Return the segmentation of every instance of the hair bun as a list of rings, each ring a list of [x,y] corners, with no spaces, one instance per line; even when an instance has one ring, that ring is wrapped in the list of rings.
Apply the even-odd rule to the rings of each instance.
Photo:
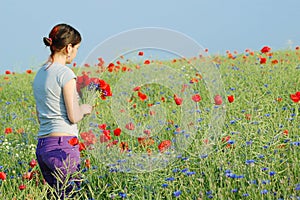
[[[43,37],[43,41],[46,46],[51,46],[52,44],[52,39],[51,38]]]

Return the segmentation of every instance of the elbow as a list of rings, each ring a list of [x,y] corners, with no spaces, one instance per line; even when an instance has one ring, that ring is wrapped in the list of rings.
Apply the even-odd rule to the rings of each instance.
[[[68,116],[68,118],[72,125],[73,124],[74,124],[78,123],[79,119],[78,121],[74,116]]]
[[[72,115],[70,116],[68,116],[69,121],[73,124],[75,124],[79,122],[82,118],[83,117],[78,117],[77,115],[77,117]]]

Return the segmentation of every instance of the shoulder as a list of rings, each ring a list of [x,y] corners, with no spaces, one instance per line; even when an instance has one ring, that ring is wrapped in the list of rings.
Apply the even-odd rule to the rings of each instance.
[[[62,65],[60,66],[59,66],[57,70],[57,74],[58,82],[59,82],[61,86],[63,86],[69,81],[72,79],[76,79],[76,76],[72,69],[66,66]]]

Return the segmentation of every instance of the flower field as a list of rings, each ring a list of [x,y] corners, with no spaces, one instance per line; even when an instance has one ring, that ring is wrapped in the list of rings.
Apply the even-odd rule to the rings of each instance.
[[[83,101],[94,104],[94,112],[79,123],[80,135],[79,140],[69,141],[70,145],[79,144],[82,158],[82,185],[77,190],[74,199],[216,199],[300,199],[300,111],[299,107],[300,95],[300,82],[298,76],[300,72],[300,49],[274,51],[267,46],[258,51],[246,50],[240,53],[227,51],[224,56],[198,56],[194,58],[178,58],[171,60],[152,60],[147,57],[147,52],[135,52],[139,60],[131,60],[121,57],[113,63],[105,63],[100,57],[98,66],[85,65],[79,68],[75,63],[72,68],[77,73],[77,89]],[[47,190],[51,190],[44,181],[35,158],[35,149],[37,141],[38,123],[36,116],[35,104],[31,85],[35,74],[33,70],[27,70],[23,73],[16,73],[9,71],[0,76],[0,151],[1,155],[0,166],[0,199],[46,199]],[[222,94],[209,89],[206,80],[207,71],[202,71],[192,66],[196,63],[200,63],[205,60],[212,63],[220,75],[217,79],[222,80]],[[161,69],[160,66],[168,66],[186,82],[172,82],[173,77],[164,78],[167,73],[158,73],[148,77],[157,80],[152,82],[141,76],[140,70]],[[219,117],[222,123],[212,122]]]

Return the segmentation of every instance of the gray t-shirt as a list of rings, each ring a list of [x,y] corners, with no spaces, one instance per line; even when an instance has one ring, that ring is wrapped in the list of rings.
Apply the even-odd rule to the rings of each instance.
[[[38,117],[40,122],[40,128],[37,136],[42,136],[54,132],[66,133],[73,134],[78,137],[78,132],[77,125],[70,122],[68,118],[65,104],[63,96],[63,88],[65,84],[74,78],[76,79],[76,76],[72,70],[68,67],[64,65],[58,63],[54,63],[49,67],[51,63],[47,63],[40,68],[35,77],[33,84],[33,89],[38,113]]]

